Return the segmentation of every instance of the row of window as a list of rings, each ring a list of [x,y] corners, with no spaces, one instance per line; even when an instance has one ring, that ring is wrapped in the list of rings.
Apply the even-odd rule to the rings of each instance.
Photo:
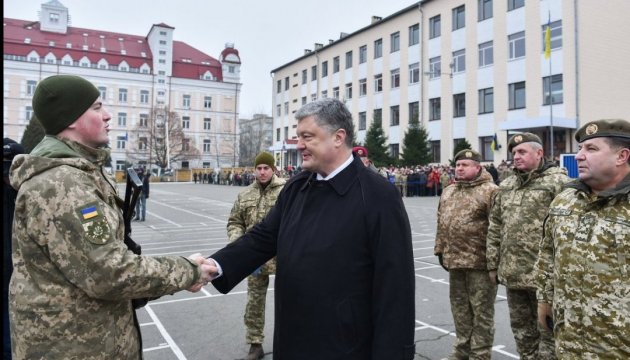
[[[465,27],[466,10],[465,5],[462,5],[452,9],[452,30],[454,31]],[[482,21],[493,17],[493,0],[478,0],[478,21]],[[441,15],[437,15],[429,19],[429,39],[441,36]],[[525,0],[507,0],[508,12],[524,6]]]
[[[127,135],[123,136],[117,136],[116,145],[116,149],[125,149],[128,140]],[[148,137],[138,137],[138,150],[143,151],[148,150]],[[211,139],[204,139],[202,145],[202,149],[203,153],[211,153]],[[190,151],[191,147],[189,138],[183,138],[182,140],[182,144],[181,151]],[[163,139],[159,138],[155,138],[156,146],[163,146]]]
[[[126,64],[118,65],[108,64],[104,62],[91,63],[89,60],[83,59],[80,62],[67,57],[61,59],[57,59],[49,57],[41,57],[34,55],[28,57],[15,55],[5,54],[4,57],[5,60],[20,61],[53,64],[69,66],[87,67],[97,69],[101,69],[126,72],[149,74],[150,72],[150,67],[146,64],[139,68],[130,67]]]
[[[543,77],[543,105],[556,104],[563,103],[563,78],[561,73],[550,77]],[[526,84],[525,81],[508,84],[508,109],[512,110],[525,108],[526,104]],[[478,114],[494,113],[494,88],[478,89]],[[466,116],[466,93],[453,94],[453,118]],[[441,97],[429,99],[429,121],[441,119]]]

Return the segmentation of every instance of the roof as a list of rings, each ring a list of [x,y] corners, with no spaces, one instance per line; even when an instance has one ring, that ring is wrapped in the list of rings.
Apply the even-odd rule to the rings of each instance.
[[[224,62],[239,64],[241,64],[240,57],[238,50],[233,48],[234,47],[226,47],[221,53],[221,60]],[[235,59],[234,56],[231,56],[229,55],[235,55],[236,57]]]
[[[124,61],[132,68],[138,68],[146,63],[149,67],[153,67],[153,55],[145,37],[136,35],[73,27],[68,27],[66,34],[44,31],[40,31],[40,22],[4,18],[4,31],[3,54],[26,56],[35,49],[42,58],[51,52],[58,60],[68,54],[76,61],[86,56],[93,64],[104,58],[109,65],[117,65]],[[222,81],[222,68],[218,60],[181,41],[173,41],[173,77],[199,79],[209,70],[217,81]],[[170,27],[163,23],[156,26]],[[67,48],[67,43],[71,43],[71,48]],[[83,45],[87,45],[87,50],[83,50]],[[29,43],[25,43],[26,38],[30,39]],[[105,48],[105,52],[101,52],[101,48]]]

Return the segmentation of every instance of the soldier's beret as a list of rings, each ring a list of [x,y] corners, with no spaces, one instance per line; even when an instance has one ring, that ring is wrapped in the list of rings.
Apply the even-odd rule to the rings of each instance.
[[[468,159],[469,160],[473,160],[477,162],[481,162],[482,160],[481,155],[477,152],[471,149],[466,149],[459,151],[455,156],[454,160],[455,162],[459,160],[464,160]]]
[[[99,98],[100,92],[92,83],[79,76],[67,75],[55,75],[42,80],[37,86],[32,101],[33,108],[34,112],[45,131],[49,135],[56,135],[73,123]]]
[[[272,154],[271,154],[267,152],[261,152],[256,156],[255,161],[255,167],[256,167],[261,164],[264,164],[270,166],[270,167],[275,169],[275,160]]]
[[[622,119],[603,119],[589,122],[582,126],[575,134],[575,138],[579,144],[580,143],[588,139],[599,137],[615,137],[630,138],[630,122]]]
[[[360,157],[366,157],[368,156],[368,152],[366,148],[362,146],[356,146],[354,147],[353,148],[353,152],[358,153],[356,154]]]
[[[530,142],[534,142],[539,144],[542,145],[542,141],[539,136],[535,134],[526,132],[524,133],[517,134],[511,137],[508,142],[508,152],[510,152],[511,154],[513,148],[523,143]]]

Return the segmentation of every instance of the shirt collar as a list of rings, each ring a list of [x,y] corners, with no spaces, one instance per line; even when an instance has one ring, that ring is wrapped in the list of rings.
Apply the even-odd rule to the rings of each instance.
[[[324,177],[317,173],[316,178],[316,180],[320,180],[327,181],[331,179],[336,176],[336,175],[342,171],[352,163],[353,159],[352,153],[351,153],[348,159],[341,165],[336,169],[329,174],[328,176]]]

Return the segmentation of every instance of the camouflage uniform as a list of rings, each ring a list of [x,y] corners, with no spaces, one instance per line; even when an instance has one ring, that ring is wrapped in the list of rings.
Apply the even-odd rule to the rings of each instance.
[[[489,280],[486,264],[486,239],[489,213],[493,196],[497,189],[490,174],[483,168],[480,175],[472,181],[457,181],[452,185],[445,188],[441,197],[438,212],[438,224],[434,254],[442,254],[444,266],[449,269],[451,307],[455,324],[457,338],[450,359],[490,359],[494,334],[494,301],[496,297],[497,287]]]
[[[568,180],[565,169],[551,164],[546,164],[538,169],[525,174],[514,170],[514,175],[502,181],[492,207],[487,239],[487,249],[488,271],[497,270],[500,283],[506,286],[511,325],[518,351],[522,359],[554,358],[553,338],[547,331],[538,328],[535,274],[534,267],[538,254],[538,250],[543,231],[543,221],[548,211],[548,206]]]
[[[263,189],[260,184],[256,181],[246,189],[238,195],[230,214],[227,225],[228,237],[230,241],[234,241],[261,221],[273,206],[286,181],[274,175],[269,184]],[[275,274],[276,263],[274,258],[261,267],[259,274],[248,276],[248,300],[245,311],[244,322],[247,329],[246,340],[248,344],[262,344],[264,339],[265,303],[270,274]]]
[[[136,359],[142,358],[139,328],[134,327],[134,312],[130,299],[161,296],[187,288],[197,281],[200,275],[197,265],[182,257],[145,257],[134,255],[123,243],[124,224],[114,181],[106,176],[102,166],[109,155],[107,150],[89,148],[72,141],[46,136],[30,154],[17,156],[12,166],[11,185],[18,190],[13,227],[13,258],[14,270],[10,285],[11,330],[14,359]]]
[[[569,183],[565,190],[551,202],[548,218],[545,223],[545,235],[540,247],[538,274],[539,301],[553,305],[554,323],[554,334],[556,341],[556,353],[559,359],[630,359],[630,175],[615,188],[592,196],[589,187],[579,180]]]

